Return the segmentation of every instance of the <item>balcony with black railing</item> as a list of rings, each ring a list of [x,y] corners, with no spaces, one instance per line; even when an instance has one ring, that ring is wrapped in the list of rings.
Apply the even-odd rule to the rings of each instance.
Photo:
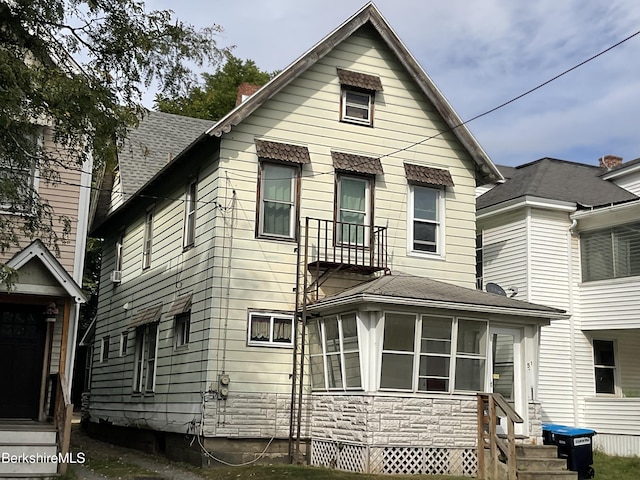
[[[388,270],[387,261],[387,227],[375,226],[309,218],[305,218],[305,232],[306,260],[309,270],[321,273],[331,270],[338,270],[349,273],[356,273],[368,275],[376,272]]]

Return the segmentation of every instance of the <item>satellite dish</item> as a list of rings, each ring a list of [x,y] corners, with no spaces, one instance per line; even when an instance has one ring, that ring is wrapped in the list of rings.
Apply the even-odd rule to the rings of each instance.
[[[490,282],[486,284],[486,292],[491,293],[507,297],[506,293],[502,287],[496,283]]]

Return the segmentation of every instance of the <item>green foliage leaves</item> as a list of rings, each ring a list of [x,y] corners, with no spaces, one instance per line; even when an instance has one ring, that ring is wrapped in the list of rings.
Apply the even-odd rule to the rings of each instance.
[[[100,166],[113,160],[116,148],[130,126],[135,124],[142,111],[140,104],[145,89],[154,83],[163,95],[174,96],[189,89],[197,81],[192,66],[217,65],[227,50],[217,48],[216,35],[222,30],[216,25],[200,30],[175,19],[170,11],[146,11],[143,2],[135,0],[0,0],[0,252],[17,245],[25,238],[40,238],[50,245],[57,245],[69,230],[68,219],[58,218],[48,200],[37,195],[43,185],[59,185],[64,182],[60,172],[80,169],[82,165]]]
[[[162,112],[178,114],[211,120],[218,120],[235,107],[238,89],[242,82],[261,86],[268,82],[275,74],[261,71],[251,59],[243,61],[228,52],[225,55],[225,62],[222,68],[213,74],[203,73],[203,85],[193,86],[187,94],[182,96],[169,96],[165,94],[158,94],[155,99],[156,107]]]

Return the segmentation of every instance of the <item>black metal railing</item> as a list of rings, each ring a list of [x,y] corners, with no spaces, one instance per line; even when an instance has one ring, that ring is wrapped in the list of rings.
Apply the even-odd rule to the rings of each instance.
[[[311,218],[306,218],[305,225],[306,230],[305,237],[307,244],[309,266],[313,265],[322,269],[333,268],[341,268],[350,271],[360,271],[364,273],[371,273],[376,271],[387,270],[387,228],[383,227]]]

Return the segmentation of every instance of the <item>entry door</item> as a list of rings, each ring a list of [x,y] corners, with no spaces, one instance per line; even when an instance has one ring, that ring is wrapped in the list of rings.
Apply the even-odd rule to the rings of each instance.
[[[28,418],[38,420],[38,415],[46,330],[46,323],[43,316],[44,306],[38,305],[0,304],[0,385],[2,389],[0,396],[0,418]]]
[[[511,407],[525,420],[527,415],[526,405],[524,401],[525,397],[522,368],[522,355],[521,346],[522,334],[519,329],[490,327],[491,375],[489,382],[491,392],[500,393]],[[507,425],[506,418],[501,418],[498,427],[499,433],[507,433]],[[524,434],[525,424],[515,424],[515,434]]]

